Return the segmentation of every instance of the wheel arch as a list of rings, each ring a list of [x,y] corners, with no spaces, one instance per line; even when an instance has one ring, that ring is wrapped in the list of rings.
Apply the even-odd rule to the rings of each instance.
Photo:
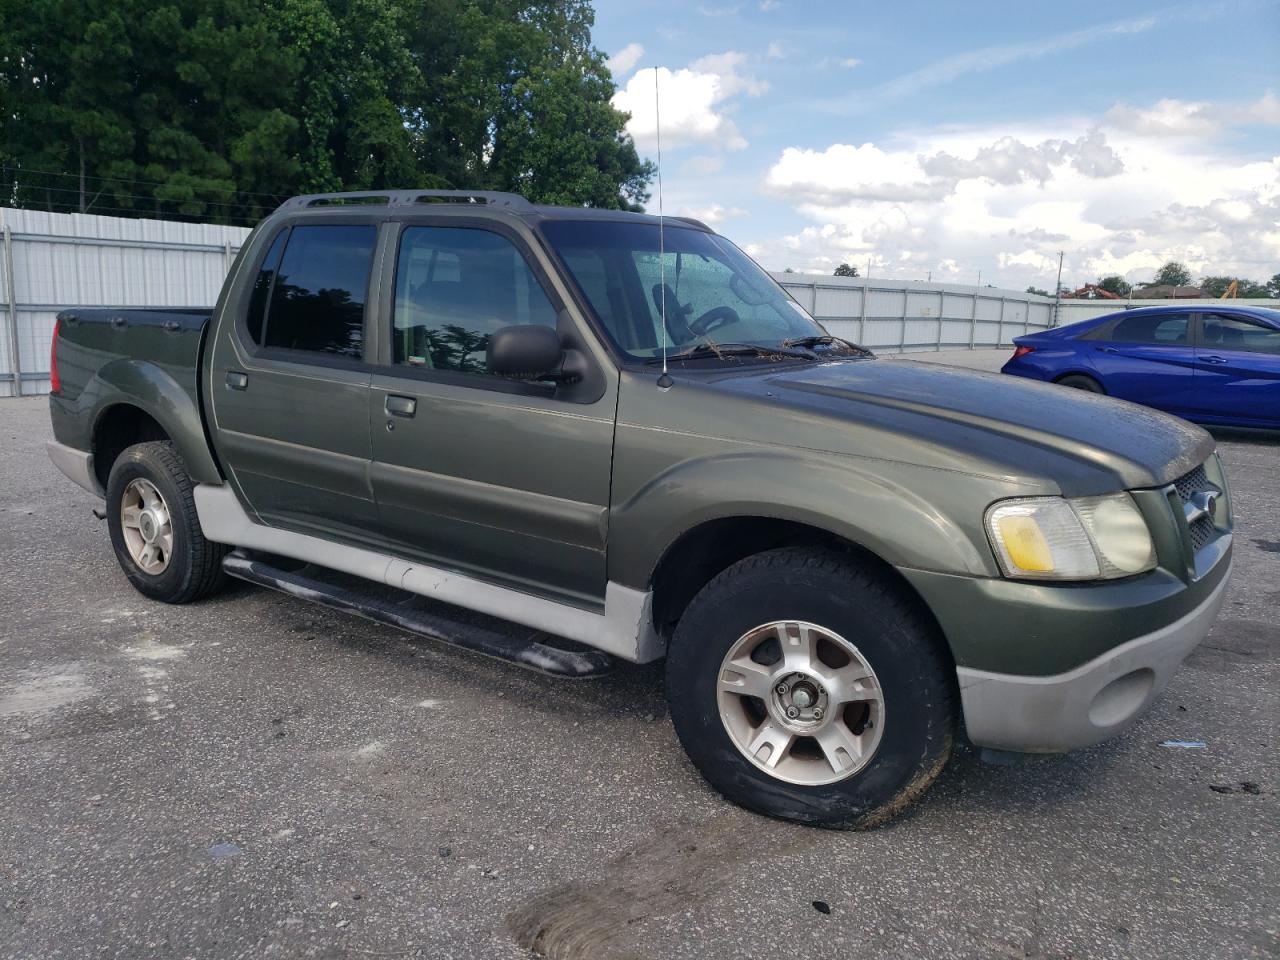
[[[1104,395],[1109,395],[1109,392],[1099,375],[1094,371],[1088,369],[1072,368],[1055,375],[1051,381],[1053,384],[1059,384],[1064,380],[1071,377],[1081,377],[1092,381],[1098,385],[1100,392]]]
[[[193,385],[190,391],[166,370],[148,361],[123,358],[104,365],[79,398],[87,422],[91,423],[90,450],[93,454],[95,475],[104,488],[113,463],[123,450],[134,443],[165,439],[173,444],[194,482],[222,483],[221,474],[213,458]]]
[[[865,546],[822,527],[803,522],[760,515],[737,515],[708,520],[688,530],[669,546],[657,563],[651,579],[653,624],[660,635],[669,640],[676,624],[696,594],[720,573],[739,561],[769,550],[793,547],[807,547],[844,555],[853,563],[869,568],[909,599],[931,626],[941,649],[952,657],[944,632],[926,600],[893,565]]]

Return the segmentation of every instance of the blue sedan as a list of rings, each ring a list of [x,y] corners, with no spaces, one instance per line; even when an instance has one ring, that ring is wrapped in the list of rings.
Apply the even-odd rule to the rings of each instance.
[[[1194,305],[1138,308],[1015,338],[1015,353],[1002,369],[1002,373],[1061,384],[1137,402],[1204,424],[1280,428],[1280,310],[1250,307]]]

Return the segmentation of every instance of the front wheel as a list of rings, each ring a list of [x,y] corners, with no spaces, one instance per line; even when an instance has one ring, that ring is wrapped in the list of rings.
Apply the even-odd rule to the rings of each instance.
[[[205,539],[195,511],[192,482],[180,457],[168,442],[146,442],[127,447],[112,466],[106,489],[106,512],[111,541],[120,566],[134,587],[148,597],[172,604],[186,603],[212,593],[226,581],[220,562],[229,548]]]
[[[766,552],[743,560],[716,577],[696,596],[678,624],[667,662],[667,691],[673,723],[685,749],[704,777],[729,799],[763,814],[826,827],[865,828],[883,823],[907,806],[932,783],[949,758],[955,722],[954,671],[934,629],[905,588],[874,567],[831,552],[791,548]]]

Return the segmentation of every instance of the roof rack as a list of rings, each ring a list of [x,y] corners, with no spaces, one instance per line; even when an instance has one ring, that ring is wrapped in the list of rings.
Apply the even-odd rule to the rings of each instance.
[[[301,195],[290,198],[280,205],[279,210],[318,207],[360,205],[407,205],[440,203],[447,204],[467,204],[501,206],[523,211],[532,210],[534,206],[525,198],[513,193],[477,190],[387,190],[380,191],[344,192]]]

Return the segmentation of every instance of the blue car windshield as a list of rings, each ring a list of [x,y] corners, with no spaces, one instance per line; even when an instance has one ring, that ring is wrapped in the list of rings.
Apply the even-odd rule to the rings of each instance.
[[[664,347],[662,311],[665,305],[667,350],[674,354],[704,344],[754,345],[766,348],[782,347],[789,341],[824,337],[826,333],[770,276],[729,241],[717,235],[668,222],[663,229],[662,254],[657,224],[617,221],[561,220],[543,223],[542,229],[615,345],[635,360],[649,360],[660,356]]]

